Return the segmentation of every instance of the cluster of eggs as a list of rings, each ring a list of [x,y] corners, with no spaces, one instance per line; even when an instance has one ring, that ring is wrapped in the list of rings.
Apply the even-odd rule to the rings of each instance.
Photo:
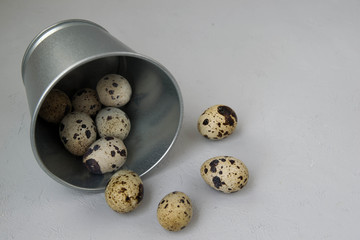
[[[97,82],[96,89],[86,88],[80,89],[73,95],[71,101],[66,93],[58,89],[52,89],[45,99],[39,112],[39,116],[46,121],[52,123],[59,125],[59,135],[62,143],[67,150],[72,154],[76,156],[82,156],[84,164],[91,173],[96,174],[102,174],[118,170],[125,162],[127,158],[127,150],[123,141],[129,134],[131,127],[130,119],[124,111],[119,108],[129,103],[132,93],[132,89],[127,79],[120,75],[116,74],[108,74],[103,77]]]

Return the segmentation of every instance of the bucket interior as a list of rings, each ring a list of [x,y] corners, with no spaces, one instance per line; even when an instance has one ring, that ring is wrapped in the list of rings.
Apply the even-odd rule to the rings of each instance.
[[[133,56],[107,56],[83,64],[70,71],[62,77],[54,87],[63,90],[71,98],[76,91],[82,88],[90,88],[95,89],[97,83],[105,74],[116,73],[126,77],[132,87],[132,96],[130,102],[121,108],[129,116],[131,123],[131,130],[129,135],[124,141],[128,151],[127,161],[122,168],[133,170],[141,176],[155,166],[164,156],[172,145],[178,133],[182,118],[182,104],[180,92],[173,78],[159,65],[147,59]],[[113,173],[98,175],[90,173],[82,163],[82,158],[74,156],[65,149],[60,139],[58,125],[48,123],[37,116],[35,124],[34,139],[38,160],[46,172],[56,180],[66,185],[85,190],[100,190],[104,189],[109,179]]]

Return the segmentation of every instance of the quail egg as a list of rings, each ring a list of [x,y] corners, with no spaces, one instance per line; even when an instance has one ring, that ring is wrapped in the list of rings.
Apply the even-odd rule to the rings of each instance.
[[[237,118],[236,114],[230,107],[223,105],[214,105],[203,112],[203,114],[199,117],[197,126],[200,133],[205,137],[212,140],[219,140],[227,137],[232,134],[235,129],[237,125]]]
[[[200,171],[201,175],[204,180],[208,185],[216,190],[226,193],[230,193],[238,191],[244,187],[247,183],[249,178],[248,170],[245,164],[240,160],[236,158],[229,156],[220,156],[211,158],[204,162],[201,167]]]
[[[128,170],[120,170],[113,175],[110,180],[106,187],[105,192],[105,197],[106,201],[110,208],[119,213],[126,213],[132,211],[138,207],[143,198],[144,190],[143,183],[138,174],[132,171]]]
[[[59,134],[62,142],[66,149],[71,153],[77,156],[83,155],[91,144],[95,141],[97,136],[96,127],[94,122],[88,114],[80,112],[71,112],[65,116],[62,120],[59,125]]]
[[[175,191],[168,194],[162,199],[158,205],[157,212],[157,217],[159,222],[161,226],[167,230],[172,231],[178,231],[184,229],[189,223],[192,217],[193,212],[190,198],[184,193],[179,191]]]
[[[91,116],[95,116],[102,106],[98,98],[96,91],[93,89],[87,88],[86,88],[78,90],[73,96],[72,99],[72,104],[74,111],[77,111],[86,113],[90,115]]]
[[[85,153],[83,157],[83,162],[87,168],[91,173],[98,174],[103,174],[108,172],[112,172],[118,170],[125,162],[127,158],[127,150],[122,140],[117,138],[111,137],[104,137],[106,138],[101,138],[95,141],[88,149]]]
[[[101,103],[106,106],[119,107],[123,106],[128,103],[130,99],[132,94],[132,90],[130,85],[127,79],[120,75],[116,74],[109,74],[101,78],[97,84],[96,89]]]
[[[41,107],[39,112],[39,116],[46,121],[52,123],[59,123],[65,115],[71,111],[72,107],[71,101],[70,100],[66,93],[58,89],[52,89],[46,97]]]
[[[110,136],[119,138],[123,140],[127,137],[130,131],[131,126],[130,121],[126,113],[120,109],[113,107],[106,107],[108,108],[104,108],[97,114],[96,119],[96,123],[99,135],[102,137]]]

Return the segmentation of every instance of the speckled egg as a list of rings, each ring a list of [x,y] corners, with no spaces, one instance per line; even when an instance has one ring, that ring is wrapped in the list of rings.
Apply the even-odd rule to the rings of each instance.
[[[70,100],[66,93],[58,89],[52,89],[46,97],[41,107],[39,112],[39,116],[46,121],[52,123],[56,123],[56,124],[60,122],[66,114],[70,112],[72,108],[72,105]]]
[[[238,191],[244,187],[247,183],[249,178],[248,170],[244,163],[240,160],[230,156],[220,156],[209,159],[202,164],[200,171],[201,175],[204,180],[208,185],[216,190],[226,193],[230,193]]]
[[[101,103],[106,106],[119,107],[123,106],[128,103],[130,99],[132,94],[132,90],[130,85],[127,79],[120,75],[116,74],[108,74],[99,80],[96,87],[97,92]]]
[[[144,189],[142,181],[139,176],[135,172],[128,170],[120,170],[113,175],[110,180],[106,187],[105,192],[105,197],[106,201],[110,208],[119,213],[126,213],[132,211],[138,207],[143,198],[144,193]]]
[[[72,104],[74,111],[83,112],[89,114],[90,116],[94,116],[98,113],[97,112],[101,110],[102,106],[97,95],[96,91],[93,89],[87,88],[86,88],[78,90],[73,96],[72,99]]]
[[[99,135],[102,137],[110,136],[114,137],[119,138],[123,140],[127,137],[130,131],[131,127],[130,121],[126,113],[120,109],[113,107],[108,107],[103,109],[97,114],[96,119],[96,123]]]
[[[71,112],[65,116],[62,120],[59,125],[59,134],[62,142],[66,149],[71,153],[77,156],[83,155],[91,144],[95,141],[97,136],[96,127],[94,122],[88,114],[80,112]]]
[[[177,191],[173,191],[175,192],[170,193],[163,198],[158,205],[157,212],[157,217],[159,222],[162,227],[170,231],[178,231],[184,229],[189,223],[191,219],[193,214],[191,201],[189,197],[185,193]]]
[[[111,137],[104,137],[106,138],[101,138],[95,141],[88,149],[85,153],[83,157],[83,162],[87,168],[91,173],[98,174],[103,174],[108,172],[112,172],[118,170],[125,162],[127,158],[127,150],[122,140],[117,138]]]
[[[227,137],[232,134],[235,129],[237,125],[237,117],[234,111],[230,107],[223,105],[214,105],[203,112],[203,114],[199,117],[197,126],[200,133],[205,137],[212,140],[219,140]]]

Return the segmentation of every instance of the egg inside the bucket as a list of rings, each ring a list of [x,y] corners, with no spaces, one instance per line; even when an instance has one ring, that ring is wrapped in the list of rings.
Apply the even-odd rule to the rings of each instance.
[[[93,89],[89,88],[79,89],[73,96],[72,99],[72,104],[74,111],[83,112],[89,114],[90,116],[94,116],[101,110],[102,106],[102,105],[99,100],[97,92]]]
[[[100,137],[115,137],[119,138],[123,140],[129,135],[131,127],[130,119],[129,118],[125,112],[118,108],[112,107],[106,107],[101,110],[96,116],[96,123],[98,131]]]
[[[119,169],[125,162],[127,157],[127,150],[125,145],[121,139],[112,137],[104,137],[106,138],[101,138],[96,141],[89,147],[87,151],[83,156],[83,162],[87,168],[91,173],[98,174],[102,174],[115,171]]]
[[[39,116],[44,120],[50,123],[54,123],[56,124],[60,122],[65,115],[71,111],[72,107],[71,101],[66,93],[58,89],[52,89],[45,99],[39,112]]]
[[[90,116],[85,113],[81,112],[71,112],[64,117],[61,121],[59,127],[59,135],[62,142],[64,146],[68,151],[74,155],[79,156],[83,155],[87,150],[90,145],[96,140],[97,134],[95,123]]]
[[[126,78],[118,74],[108,74],[101,78],[97,83],[96,90],[100,99],[100,102],[106,106],[115,107],[121,107],[129,102],[132,94],[132,90],[131,86]]]

